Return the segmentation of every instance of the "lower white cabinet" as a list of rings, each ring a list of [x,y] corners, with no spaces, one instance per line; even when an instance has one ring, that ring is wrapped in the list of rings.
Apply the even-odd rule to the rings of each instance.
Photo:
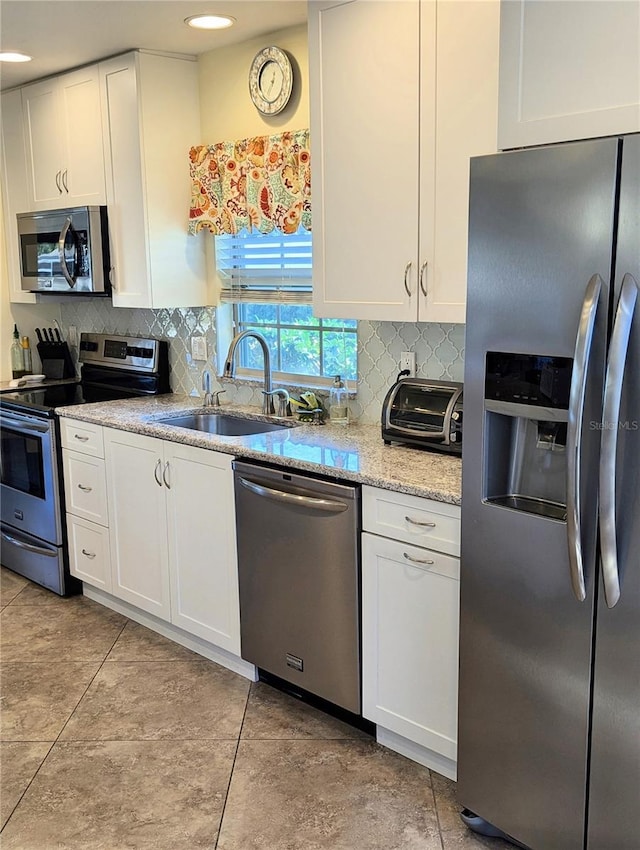
[[[230,456],[206,450],[112,429],[105,429],[105,453],[110,530],[113,595],[239,656],[240,638],[233,482]]]
[[[363,491],[362,580],[363,704],[363,715],[378,725],[378,740],[452,778],[456,776],[459,600],[459,558],[437,549],[455,550],[459,545],[459,508],[365,486]],[[406,534],[399,528],[396,540],[380,536],[381,520],[385,515],[407,517],[414,522],[423,522],[425,530],[438,530],[438,535],[427,542],[418,539],[409,543],[407,537],[417,527],[408,522]],[[394,502],[396,510],[392,512],[390,502]]]

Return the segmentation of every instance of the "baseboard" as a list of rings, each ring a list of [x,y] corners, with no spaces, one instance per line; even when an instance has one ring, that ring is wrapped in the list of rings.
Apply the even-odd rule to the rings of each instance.
[[[258,681],[257,669],[254,665],[231,653],[204,640],[137,608],[129,603],[119,599],[99,589],[84,584],[83,595],[90,599],[111,609],[218,664],[252,681]]]
[[[435,752],[378,725],[376,731],[376,739],[378,743],[440,774],[455,781],[457,777],[457,765],[456,761]]]

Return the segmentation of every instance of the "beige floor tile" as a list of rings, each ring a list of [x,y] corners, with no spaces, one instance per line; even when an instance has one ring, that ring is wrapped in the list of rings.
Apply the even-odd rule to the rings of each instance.
[[[155,740],[160,739],[191,740],[202,739],[217,740],[238,738],[248,695],[249,681],[209,661],[193,662],[148,662],[104,664],[62,733],[63,740]]]
[[[5,741],[55,741],[99,667],[99,662],[85,663],[78,662],[54,664],[20,662],[0,664],[0,738]]]
[[[0,567],[0,605],[5,606],[9,604],[20,592],[28,583],[26,579],[3,567]]]
[[[66,603],[66,599],[47,589],[33,583],[29,582],[11,602],[11,606],[34,605],[58,605]]]
[[[481,850],[486,847],[492,850],[507,850],[511,845],[499,839],[488,838],[478,835],[467,828],[460,818],[460,812],[462,807],[458,802],[456,796],[456,783],[432,771],[432,785],[434,792],[440,828],[442,833],[444,850]]]
[[[369,737],[363,732],[265,684],[260,682],[252,684],[242,729],[241,737],[249,739],[344,739]]]
[[[109,662],[164,661],[193,661],[203,659],[199,655],[153,631],[133,621],[129,621],[106,659]]]
[[[0,829],[4,826],[16,805],[49,751],[51,744],[38,742],[5,742],[0,745]],[[1,838],[0,845],[4,844]]]
[[[24,661],[52,662],[85,661],[102,661],[111,649],[126,621],[121,615],[82,597],[73,597],[69,599],[62,599],[55,605],[7,606],[0,615],[0,659],[5,662]]]
[[[243,741],[239,745],[218,845],[219,850],[380,850],[441,850],[428,770],[368,741]]]
[[[233,742],[162,742],[57,743],[2,833],[2,850],[194,850],[214,848],[235,750]]]

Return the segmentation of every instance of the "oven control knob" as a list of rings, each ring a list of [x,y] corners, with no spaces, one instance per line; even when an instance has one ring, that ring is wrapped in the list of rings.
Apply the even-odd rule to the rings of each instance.
[[[451,416],[451,417],[454,421],[458,421],[460,419],[460,415],[458,411],[454,411]]]
[[[457,441],[458,438],[456,433],[454,432],[452,432],[450,436],[450,440],[452,443]]]

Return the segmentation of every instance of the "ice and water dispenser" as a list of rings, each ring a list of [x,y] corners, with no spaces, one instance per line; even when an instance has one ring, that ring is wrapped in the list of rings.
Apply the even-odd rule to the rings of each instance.
[[[572,358],[498,352],[488,352],[486,356],[485,389],[484,500],[488,503],[557,520],[566,520],[566,500],[567,426],[572,366]]]

